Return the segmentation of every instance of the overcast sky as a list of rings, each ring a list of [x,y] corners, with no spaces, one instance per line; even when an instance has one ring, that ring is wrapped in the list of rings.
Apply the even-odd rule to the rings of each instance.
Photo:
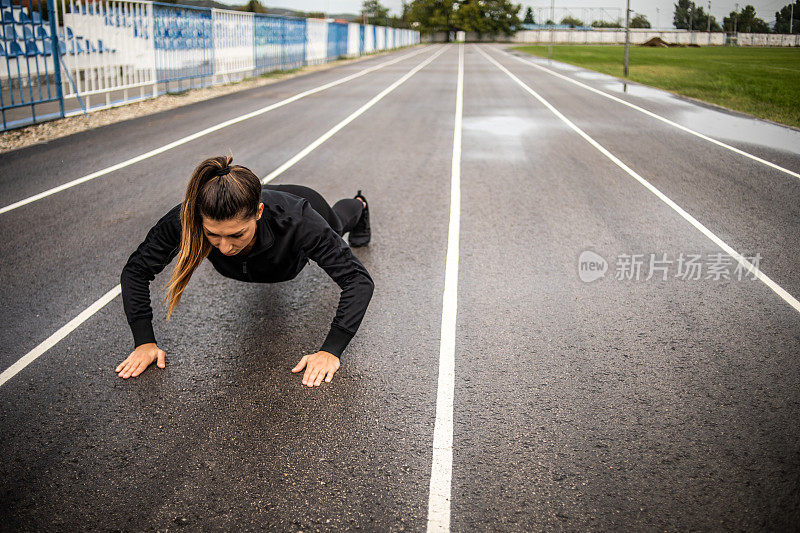
[[[263,4],[269,7],[282,7],[305,11],[319,11],[335,13],[359,13],[363,0],[261,0]],[[631,0],[631,10],[645,14],[653,26],[671,27],[673,13],[676,0]],[[575,7],[574,15],[582,18],[581,9],[608,7],[621,9],[624,15],[625,0],[555,0],[556,7]],[[781,7],[788,4],[790,0],[741,0],[738,5],[753,4],[760,17],[769,22],[774,21],[774,13]],[[719,22],[731,11],[735,9],[736,0],[711,0],[711,12]],[[393,13],[400,14],[402,0],[381,0],[381,4],[389,8]],[[545,8],[549,9],[550,0],[539,0],[537,1],[522,1],[523,8],[522,15],[527,6]],[[695,0],[696,5],[701,5],[707,10],[708,0]],[[248,0],[226,0],[230,4],[244,4]]]

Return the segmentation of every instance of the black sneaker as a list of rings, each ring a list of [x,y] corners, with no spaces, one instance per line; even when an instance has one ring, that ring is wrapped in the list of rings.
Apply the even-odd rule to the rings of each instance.
[[[370,242],[371,232],[370,228],[368,202],[362,194],[360,189],[354,198],[360,198],[366,204],[363,209],[361,217],[349,234],[348,240],[351,247],[361,247],[366,245]]]

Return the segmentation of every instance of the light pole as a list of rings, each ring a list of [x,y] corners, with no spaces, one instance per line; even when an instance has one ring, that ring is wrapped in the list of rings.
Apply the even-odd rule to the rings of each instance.
[[[555,0],[551,0],[551,14],[550,19],[551,23],[550,32],[550,42],[548,50],[548,62],[550,63],[552,59],[553,52],[554,32],[554,27],[555,23],[554,18],[554,4]]]
[[[707,25],[707,32],[709,32],[710,34],[711,20],[711,1],[709,0],[708,3]]]
[[[630,30],[630,0],[627,0],[626,14],[625,35],[624,62],[624,77],[627,78],[628,76],[629,54]]]

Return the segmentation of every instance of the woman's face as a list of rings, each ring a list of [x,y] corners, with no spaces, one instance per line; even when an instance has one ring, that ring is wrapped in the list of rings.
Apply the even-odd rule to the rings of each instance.
[[[224,255],[231,256],[235,255],[246,249],[249,249],[255,240],[256,221],[260,219],[263,212],[264,204],[260,202],[256,216],[251,218],[237,218],[221,221],[203,217],[203,227],[205,236],[213,246],[219,249]]]

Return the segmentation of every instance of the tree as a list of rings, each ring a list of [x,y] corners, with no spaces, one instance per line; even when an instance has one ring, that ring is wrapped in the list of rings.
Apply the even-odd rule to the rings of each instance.
[[[364,0],[362,6],[361,15],[367,19],[367,23],[380,26],[388,26],[388,17],[389,9],[381,5],[378,0]]]
[[[630,28],[651,28],[651,25],[647,18],[644,14],[638,14],[630,20]]]
[[[678,29],[684,29],[698,31],[705,31],[709,26],[711,31],[723,31],[714,16],[705,13],[702,6],[697,6],[690,0],[679,0],[675,7],[673,25]],[[709,16],[710,18],[710,26],[709,25]]]
[[[591,25],[592,27],[601,28],[619,28],[623,27],[622,22],[618,20],[614,22],[610,22],[601,20],[594,20]]]
[[[413,0],[408,6],[407,12],[408,20],[423,33],[431,33],[439,31],[449,32],[458,30],[454,22],[453,17],[455,6],[455,0]]]
[[[508,35],[512,34],[520,24],[518,14],[521,9],[521,5],[512,3],[508,0],[413,0],[408,6],[408,19],[412,24],[417,23],[420,31],[427,33],[440,31],[453,32],[458,31],[475,32],[481,35],[485,34],[494,35],[501,33]]]
[[[692,11],[694,7],[694,3],[689,0],[679,0],[675,7],[673,22],[673,25],[678,29],[689,29],[694,26],[692,23]]]
[[[746,5],[740,12],[732,11],[728,17],[724,17],[723,24],[726,31],[734,31],[748,33],[770,33],[770,26],[762,19],[757,17],[755,8],[751,5]]]
[[[243,5],[241,9],[248,12],[257,13],[267,13],[267,9],[257,0],[249,0],[247,4]]]
[[[566,15],[568,16],[563,17],[559,24],[568,25],[570,28],[583,27],[585,23],[581,20],[576,18],[571,15]]]
[[[526,24],[535,24],[535,20],[532,9],[529,5],[527,8],[523,22]]]
[[[513,4],[508,0],[462,0],[454,14],[454,19],[458,29],[468,32],[475,32],[480,36],[485,34],[492,35],[504,34],[511,35],[517,30],[521,23],[518,14],[521,9],[521,4]]]
[[[795,34],[800,33],[800,0],[799,0],[794,3],[793,11],[791,3],[785,6],[775,13],[775,19],[774,32],[789,34],[791,26],[791,33]],[[793,17],[793,21],[790,25],[790,17]]]

